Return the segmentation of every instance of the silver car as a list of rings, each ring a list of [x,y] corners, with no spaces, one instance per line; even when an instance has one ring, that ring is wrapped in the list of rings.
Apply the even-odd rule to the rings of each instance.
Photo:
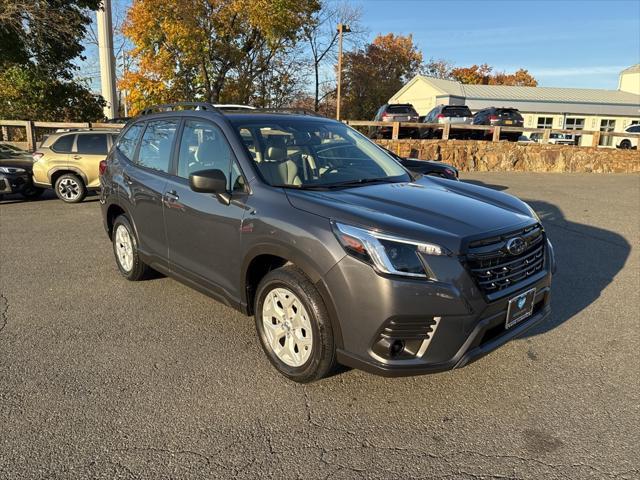
[[[469,108],[464,105],[442,105],[437,106],[428,113],[423,119],[423,123],[434,124],[471,124],[473,116]],[[421,131],[421,138],[442,138],[442,129],[426,128]],[[466,132],[465,130],[451,129],[449,136],[451,138],[460,138],[464,136]]]

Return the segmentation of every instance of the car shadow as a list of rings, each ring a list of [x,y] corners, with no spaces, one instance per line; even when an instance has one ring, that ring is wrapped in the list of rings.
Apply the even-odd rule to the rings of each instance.
[[[549,238],[553,244],[557,263],[557,272],[553,279],[551,298],[552,310],[550,317],[544,322],[525,333],[524,338],[541,334],[553,329],[570,319],[596,301],[603,291],[623,268],[630,254],[631,246],[625,238],[615,232],[590,225],[569,221],[559,207],[543,200],[523,198],[538,214]],[[486,184],[479,181],[470,181],[474,184],[498,190],[507,190],[507,186]]]
[[[0,205],[6,205],[20,203],[35,203],[43,201],[56,200],[60,201],[52,190],[46,190],[41,196],[29,199],[24,197],[20,194],[4,194],[0,200]],[[89,192],[80,204],[95,202],[99,201],[99,194],[94,192]]]

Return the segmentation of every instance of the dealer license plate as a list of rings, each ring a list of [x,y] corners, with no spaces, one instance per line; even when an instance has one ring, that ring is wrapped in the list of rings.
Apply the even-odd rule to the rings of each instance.
[[[531,315],[533,309],[536,289],[533,288],[509,300],[505,328],[509,328],[525,319]]]

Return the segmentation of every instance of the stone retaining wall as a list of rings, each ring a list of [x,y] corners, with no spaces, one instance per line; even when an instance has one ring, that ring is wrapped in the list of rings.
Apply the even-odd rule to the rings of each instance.
[[[452,140],[424,140],[402,139],[400,140],[376,140],[379,144],[402,156],[430,160],[436,160],[451,164],[462,171],[520,171],[543,172],[581,172],[604,173],[640,173],[640,152],[636,150],[626,150],[538,144],[521,144],[503,141],[498,142]]]

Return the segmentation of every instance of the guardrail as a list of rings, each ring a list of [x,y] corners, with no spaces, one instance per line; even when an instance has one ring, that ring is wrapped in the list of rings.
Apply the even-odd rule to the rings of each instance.
[[[599,146],[601,138],[614,137],[640,138],[640,134],[636,134],[624,132],[614,132],[587,130],[559,129],[535,128],[500,126],[439,123],[395,122],[345,120],[344,123],[354,127],[381,127],[392,128],[391,139],[395,140],[399,139],[401,128],[424,129],[430,129],[442,132],[442,139],[447,140],[450,138],[452,130],[468,131],[483,131],[491,133],[493,143],[499,141],[502,133],[514,132],[523,133],[541,133],[542,137],[539,143],[548,144],[552,133],[568,134],[576,136],[583,136],[588,135],[592,136],[591,146],[595,147]]]
[[[29,151],[35,151],[38,142],[46,134],[59,129],[121,129],[125,124],[91,122],[48,122],[13,120],[0,120],[0,140],[14,145]],[[16,141],[11,139],[8,129],[17,129],[21,130],[20,134],[16,135],[20,140]]]

